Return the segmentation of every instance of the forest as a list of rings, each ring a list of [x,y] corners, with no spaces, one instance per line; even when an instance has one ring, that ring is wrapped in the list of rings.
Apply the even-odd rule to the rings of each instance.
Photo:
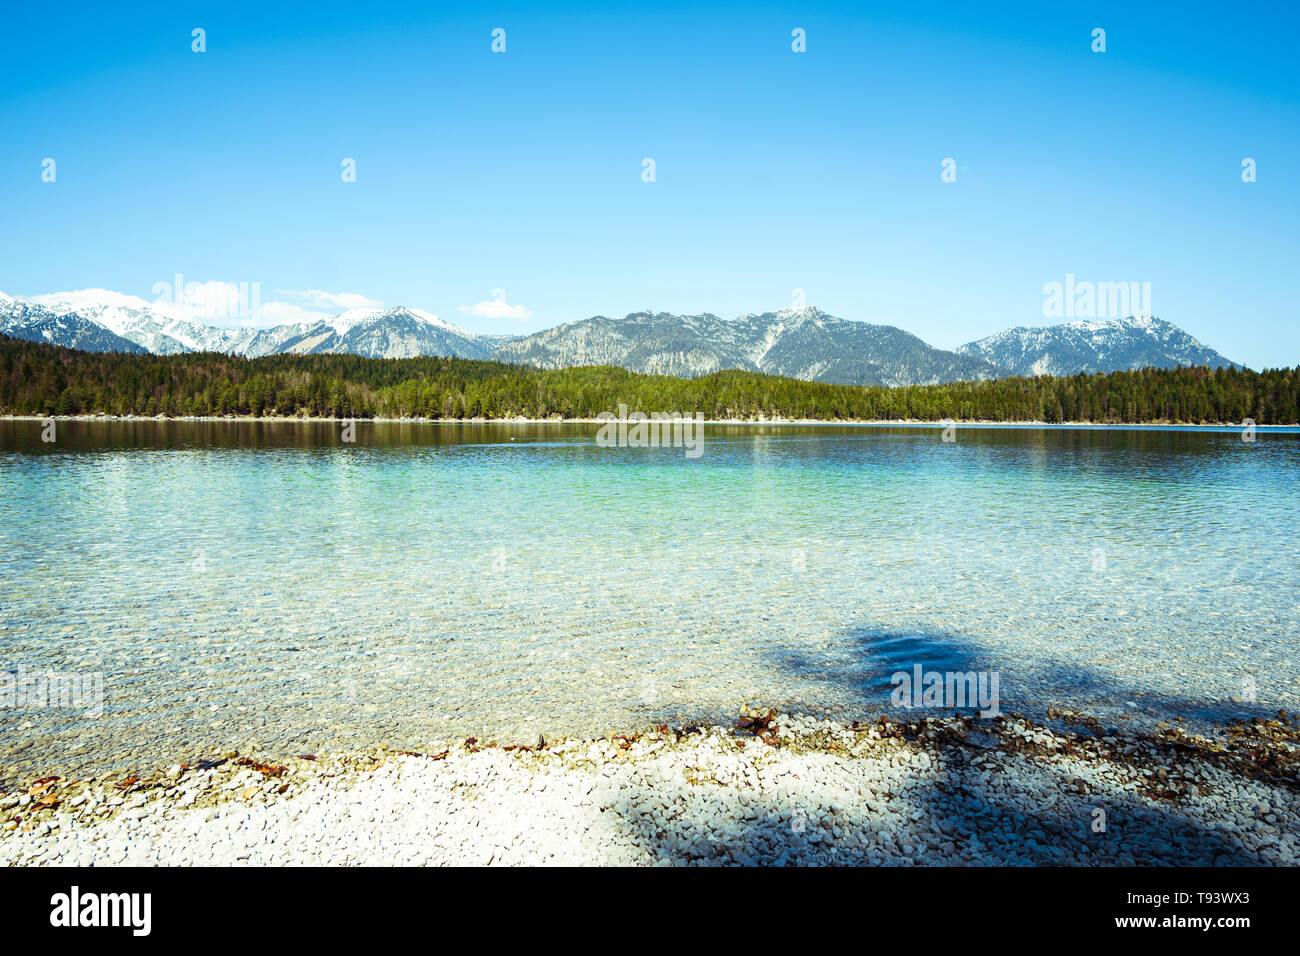
[[[0,415],[277,416],[352,418],[590,418],[624,404],[636,411],[702,412],[708,419],[936,420],[1125,423],[1238,423],[1249,417],[1259,424],[1296,424],[1300,417],[1300,367],[1261,371],[1199,367],[1005,379],[890,388],[809,382],[744,371],[722,371],[691,379],[641,374],[606,366],[552,370],[456,358],[375,359],[343,354],[315,355],[280,354],[251,359],[216,353],[157,355],[87,352],[0,336]]]

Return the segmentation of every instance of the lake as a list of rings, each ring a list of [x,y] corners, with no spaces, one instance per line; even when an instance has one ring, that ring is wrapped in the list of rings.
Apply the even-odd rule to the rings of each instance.
[[[1300,430],[1261,431],[1248,443],[1236,429],[958,427],[946,442],[940,427],[708,425],[698,459],[677,448],[599,447],[594,424],[357,423],[350,443],[337,422],[58,421],[54,443],[42,442],[39,422],[0,420],[0,672],[58,673],[102,680],[102,714],[75,707],[0,706],[0,776],[164,765],[216,747],[299,753],[380,743],[409,747],[457,734],[517,743],[556,733],[606,734],[663,722],[731,720],[746,700],[847,718],[908,714],[891,704],[894,671],[926,670],[997,673],[1002,710],[1040,714],[1055,704],[1127,721],[1205,720],[1300,707],[1296,588],[1300,570]]]

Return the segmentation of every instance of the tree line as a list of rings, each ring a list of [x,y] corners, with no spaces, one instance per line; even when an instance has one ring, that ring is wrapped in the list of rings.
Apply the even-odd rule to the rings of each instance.
[[[591,418],[624,404],[632,411],[702,413],[709,419],[797,418],[835,420],[954,420],[1126,423],[1161,422],[1289,424],[1300,422],[1300,367],[1264,370],[1191,367],[896,387],[833,385],[734,370],[689,379],[635,373],[609,365],[552,370],[459,358],[372,359],[351,355],[274,355],[251,359],[217,353],[165,355],[84,352],[0,336],[0,415],[279,416],[354,418]]]

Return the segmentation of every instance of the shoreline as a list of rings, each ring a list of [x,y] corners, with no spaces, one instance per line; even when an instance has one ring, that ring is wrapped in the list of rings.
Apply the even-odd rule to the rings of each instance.
[[[340,424],[349,422],[362,423],[430,425],[456,424],[487,425],[556,425],[579,424],[606,425],[609,421],[595,418],[389,418],[385,417],[351,418],[298,416],[172,416],[98,415],[0,415],[0,421],[57,421],[187,423],[217,422],[232,423],[295,423]],[[1205,423],[1158,420],[1139,422],[1092,422],[1082,421],[1050,422],[1030,420],[1007,421],[978,419],[955,419],[952,424],[963,426],[1021,428],[1061,428],[1108,429],[1171,428],[1187,429],[1244,428],[1244,424],[1233,422]],[[948,421],[931,419],[893,419],[887,420],[754,418],[750,419],[705,419],[703,425],[886,427],[944,426]],[[1256,432],[1299,428],[1299,422],[1285,425],[1254,425]]]
[[[1052,709],[1043,723],[1009,713],[987,721],[964,715],[845,723],[743,705],[736,725],[656,727],[598,738],[564,737],[509,744],[452,739],[415,751],[376,747],[347,753],[274,757],[261,753],[216,752],[199,764],[74,780],[48,774],[0,796],[0,865],[332,865],[745,864],[994,865],[1293,865],[1300,860],[1300,722],[1286,714],[1227,723],[1207,737],[1166,723],[1153,732],[1116,729],[1082,713]]]

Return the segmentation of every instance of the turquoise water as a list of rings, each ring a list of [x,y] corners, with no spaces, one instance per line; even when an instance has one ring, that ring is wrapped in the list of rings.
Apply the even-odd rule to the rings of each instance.
[[[455,733],[507,740],[561,732],[604,733],[661,721],[731,719],[741,701],[772,703],[852,718],[890,710],[891,672],[924,668],[997,671],[1003,709],[1036,713],[1055,703],[1129,719],[1211,718],[1300,706],[1296,586],[1300,571],[1300,434],[1261,432],[1248,444],[1236,430],[959,428],[950,443],[929,427],[707,426],[703,456],[688,460],[680,449],[598,448],[595,425],[356,424],[356,443],[343,443],[337,423],[59,422],[56,442],[42,443],[38,422],[0,421],[0,668],[103,674],[104,712],[95,718],[73,709],[0,708],[0,772],[156,765],[219,745],[294,753],[380,742],[410,746]]]

